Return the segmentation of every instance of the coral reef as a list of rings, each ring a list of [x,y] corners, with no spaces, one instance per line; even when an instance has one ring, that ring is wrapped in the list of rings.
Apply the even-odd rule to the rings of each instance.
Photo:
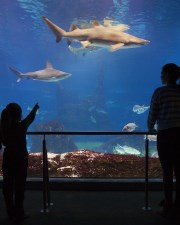
[[[145,174],[145,158],[133,155],[122,155],[107,153],[103,153],[82,149],[81,150],[77,150],[60,154],[48,153],[49,175],[51,177],[69,177],[100,178],[144,178]],[[42,168],[43,162],[42,157],[42,153],[31,153],[29,156],[29,160],[28,177],[42,177]],[[162,178],[162,173],[160,165],[158,158],[149,158],[149,178]],[[0,158],[0,165],[2,162],[2,155]],[[0,174],[2,176],[2,170]]]

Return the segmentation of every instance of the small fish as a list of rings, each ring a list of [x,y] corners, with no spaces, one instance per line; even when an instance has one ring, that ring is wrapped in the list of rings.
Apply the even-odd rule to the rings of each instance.
[[[119,106],[117,105],[119,105],[117,101],[116,101],[109,100],[105,102],[106,107],[109,108],[115,108]]]
[[[138,114],[142,114],[143,113],[149,109],[149,106],[141,105],[143,106],[138,105],[134,105],[132,110],[134,110],[132,111]]]
[[[124,132],[130,132],[134,131],[136,127],[139,127],[134,123],[129,123],[125,125],[122,130]]]
[[[93,111],[96,107],[97,106],[93,105],[92,106],[88,108],[88,110],[89,112]]]
[[[15,69],[11,67],[9,67],[10,70],[18,76],[18,78],[17,82],[20,82],[22,78],[26,78],[28,79],[32,78],[34,80],[38,80],[48,82],[56,82],[60,80],[66,79],[68,77],[72,75],[69,73],[64,72],[59,70],[54,69],[51,63],[49,61],[46,63],[46,67],[45,69],[32,72],[22,73]]]
[[[103,48],[97,48],[99,47],[92,46],[88,48],[82,47],[84,46],[78,47],[73,47],[72,45],[68,45],[69,50],[76,55],[81,55],[85,56],[87,53],[91,53],[101,49]]]
[[[92,123],[96,124],[96,119],[92,116],[90,116],[90,119]]]
[[[151,141],[157,141],[157,135],[147,135],[148,140]],[[146,135],[145,134],[144,139],[146,139]]]
[[[96,108],[96,112],[103,114],[107,114],[108,113],[104,110],[99,108]]]

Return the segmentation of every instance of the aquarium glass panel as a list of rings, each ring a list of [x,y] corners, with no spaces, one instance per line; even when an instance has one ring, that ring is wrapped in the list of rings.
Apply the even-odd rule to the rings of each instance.
[[[126,131],[132,134],[136,131],[147,132],[147,119],[151,96],[155,88],[161,85],[160,74],[162,65],[172,62],[179,65],[180,33],[180,1],[171,0],[92,0],[1,0],[0,15],[0,111],[10,102],[16,102],[22,106],[24,118],[29,112],[37,101],[40,106],[36,117],[28,131],[43,131],[47,132],[70,131]],[[89,166],[95,167],[90,157],[91,153],[105,154],[110,162],[120,157],[124,163],[135,157],[141,157],[142,167],[144,159],[144,135],[129,135],[120,137],[96,135],[90,136],[53,135],[47,137],[47,148],[49,155],[49,162],[53,161],[53,157],[65,157],[61,154],[73,154],[75,158],[80,152],[89,157]],[[27,145],[32,164],[34,155],[39,156],[38,160],[41,160],[43,136],[27,135]],[[150,177],[161,177],[156,149],[156,140],[153,136],[149,146],[150,168]],[[71,172],[64,174],[61,168],[57,168],[56,161],[50,171],[51,177],[76,176]],[[124,175],[118,173],[111,177],[134,177],[128,172]],[[102,171],[93,176],[104,177],[109,176]],[[33,174],[29,172],[29,176],[40,176],[35,167]],[[102,163],[105,172],[108,166],[102,157]],[[92,175],[84,173],[78,176],[82,177],[88,177]],[[71,166],[71,160],[67,159],[66,167]],[[140,152],[138,156],[130,153],[131,151]],[[157,174],[153,169],[156,164]],[[114,144],[116,137],[120,139]]]

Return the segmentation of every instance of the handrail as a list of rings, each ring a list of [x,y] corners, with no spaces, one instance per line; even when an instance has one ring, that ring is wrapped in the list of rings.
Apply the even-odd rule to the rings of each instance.
[[[66,131],[50,132],[43,131],[39,131],[37,132],[27,132],[27,134],[32,135],[59,135],[57,134],[62,135],[147,135],[154,134],[154,135],[157,133],[151,133],[147,131],[137,132],[130,132],[114,131]]]
[[[27,132],[27,135],[43,135],[43,208],[42,212],[49,212],[49,210],[46,206],[50,207],[50,199],[49,180],[48,165],[48,161],[46,143],[46,138],[45,140],[46,135],[131,135],[129,136],[136,135],[145,135],[145,205],[143,208],[144,210],[148,210],[150,209],[149,204],[149,181],[148,172],[149,146],[149,142],[148,135],[156,135],[156,133],[144,132],[145,131],[139,132],[132,132],[112,131],[69,131],[49,132],[42,132],[37,131],[39,132]]]

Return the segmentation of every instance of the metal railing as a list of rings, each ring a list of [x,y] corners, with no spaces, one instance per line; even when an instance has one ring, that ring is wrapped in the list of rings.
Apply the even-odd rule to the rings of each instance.
[[[145,210],[150,210],[149,203],[149,178],[148,174],[149,166],[149,160],[148,162],[149,156],[149,144],[148,135],[152,134],[151,133],[147,132],[127,132],[109,131],[62,131],[58,132],[27,132],[28,135],[42,135],[43,137],[43,207],[42,212],[47,213],[45,212],[49,212],[49,208],[51,205],[49,184],[48,162],[47,152],[46,141],[46,136],[51,135],[129,135],[145,135],[145,178],[144,176],[145,182],[144,181],[145,186],[145,206],[142,208]]]

